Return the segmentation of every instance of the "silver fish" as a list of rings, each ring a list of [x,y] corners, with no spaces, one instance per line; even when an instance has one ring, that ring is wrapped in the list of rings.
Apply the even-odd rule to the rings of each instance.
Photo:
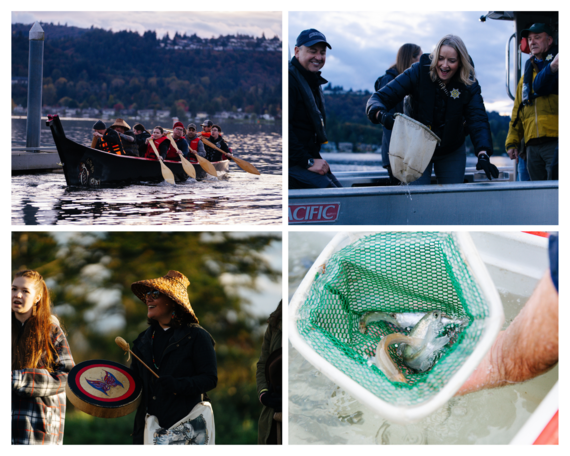
[[[437,354],[451,339],[447,336],[437,337],[444,327],[443,318],[443,314],[439,311],[431,311],[426,314],[417,324],[410,333],[410,337],[416,339],[420,339],[424,342],[420,344],[407,344],[403,350],[403,361],[406,366],[422,373],[432,367]]]
[[[409,347],[419,349],[423,346],[424,342],[423,340],[398,333],[393,333],[382,338],[378,345],[376,350],[375,363],[380,370],[386,375],[389,380],[396,382],[406,383],[406,379],[402,373],[394,363],[388,351],[389,346],[398,343],[407,344],[406,347]]]
[[[371,323],[377,321],[385,321],[401,328],[413,328],[427,314],[424,312],[407,312],[399,313],[393,312],[389,313],[383,312],[366,312],[361,318],[359,324],[359,331],[364,334],[366,331],[366,327]],[[469,322],[469,318],[455,318],[442,314],[442,324],[446,326],[454,324],[464,326]]]

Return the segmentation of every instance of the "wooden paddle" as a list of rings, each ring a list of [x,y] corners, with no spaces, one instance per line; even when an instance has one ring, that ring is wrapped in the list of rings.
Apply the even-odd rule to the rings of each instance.
[[[195,155],[202,169],[212,176],[217,177],[217,172],[214,166],[205,158],[201,156],[194,150],[190,148],[189,147],[189,151]]]
[[[94,135],[92,141],[91,148],[95,148],[97,143],[97,141],[99,138],[99,137]]]
[[[115,341],[117,345],[121,348],[126,352],[130,352],[138,361],[142,363],[142,365],[146,367],[152,374],[158,378],[160,377],[150,368],[135,354],[131,351],[129,345],[124,339],[120,337],[116,337]]]
[[[252,165],[246,161],[238,158],[227,152],[225,152],[214,145],[214,144],[202,137],[201,139],[205,144],[214,149],[224,154],[236,162],[237,165],[245,171],[252,174],[260,175],[260,172]]]
[[[150,143],[153,150],[154,151],[161,166],[161,170],[164,180],[173,185],[175,185],[175,181],[174,176],[172,172],[163,162],[154,143],[152,136],[150,139],[149,137],[149,143]]]
[[[184,171],[192,178],[196,178],[196,172],[192,164],[180,153],[179,155],[183,166]],[[170,141],[172,146],[176,149],[177,152],[180,152],[176,143],[174,139],[173,138],[171,133],[167,133],[167,136]]]
[[[202,157],[195,151],[189,147],[189,151],[195,155],[200,165],[204,171],[211,175],[215,177],[218,177],[217,172],[215,168],[208,160],[203,157]],[[171,130],[167,130],[170,134]]]

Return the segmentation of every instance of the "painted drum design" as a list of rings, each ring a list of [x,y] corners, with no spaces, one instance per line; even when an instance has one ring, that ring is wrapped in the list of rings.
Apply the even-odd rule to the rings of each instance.
[[[67,398],[80,410],[93,416],[108,418],[113,418],[127,415],[137,409],[142,397],[142,382],[135,372],[123,365],[112,361],[100,360],[90,360],[78,364],[69,372],[66,388]]]

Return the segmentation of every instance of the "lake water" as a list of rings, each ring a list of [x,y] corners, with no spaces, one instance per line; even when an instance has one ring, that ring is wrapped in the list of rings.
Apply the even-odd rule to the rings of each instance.
[[[254,165],[261,172],[260,176],[248,174],[231,161],[229,177],[219,180],[210,176],[200,183],[191,178],[183,183],[173,186],[166,183],[133,185],[99,189],[85,189],[67,188],[63,173],[47,173],[12,176],[12,225],[57,225],[61,224],[114,225],[222,224],[227,225],[241,224],[268,225],[282,224],[282,133],[281,122],[274,125],[240,124],[222,124],[224,135],[236,156]],[[73,119],[61,119],[68,139],[90,146],[93,120]],[[25,147],[26,119],[12,119],[12,146]],[[54,147],[51,132],[42,120],[41,146]],[[144,125],[159,125],[160,121],[146,121]],[[137,123],[126,119],[130,125]]]
[[[406,425],[396,424],[382,418],[373,410],[362,404],[318,371],[295,350],[289,342],[289,444],[504,444],[509,443],[558,379],[558,366],[547,373],[528,382],[474,393],[461,397],[453,398],[443,407],[417,423]],[[337,233],[327,232],[290,232],[289,237],[289,300],[294,293],[308,270],[322,250]],[[510,294],[499,290],[505,311],[505,327],[519,311],[529,297]]]

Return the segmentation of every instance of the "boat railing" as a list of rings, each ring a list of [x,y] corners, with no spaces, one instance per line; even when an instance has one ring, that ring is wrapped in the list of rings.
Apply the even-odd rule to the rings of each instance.
[[[343,187],[361,187],[384,186],[390,185],[390,179],[387,170],[379,171],[359,171],[335,172],[335,175]],[[467,167],[465,173],[464,183],[484,183],[489,181],[484,172],[473,167]],[[514,182],[516,179],[513,167],[499,167],[499,176],[491,182]],[[432,185],[437,183],[435,174],[432,174]]]

